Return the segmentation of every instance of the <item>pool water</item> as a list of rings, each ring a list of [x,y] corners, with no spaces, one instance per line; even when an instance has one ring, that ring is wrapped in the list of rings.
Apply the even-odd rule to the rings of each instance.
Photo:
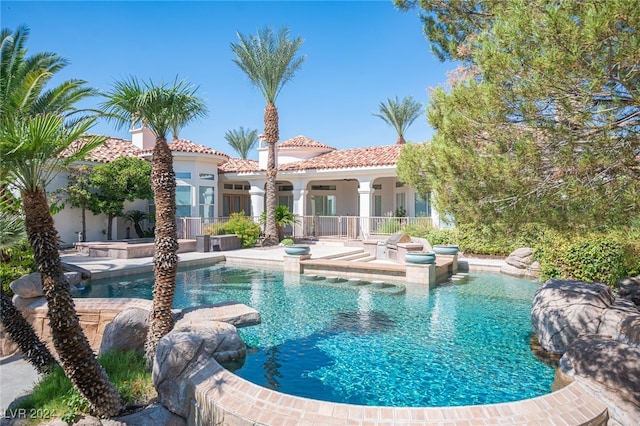
[[[555,371],[535,358],[529,346],[532,330],[530,324],[531,301],[538,284],[501,275],[471,274],[460,282],[441,285],[428,292],[405,292],[402,286],[361,283],[331,283],[302,276],[292,281],[280,271],[235,268],[218,264],[207,268],[183,270],[178,275],[174,307],[181,308],[233,300],[255,308],[261,313],[262,321],[260,325],[238,329],[249,351],[245,364],[234,373],[252,382],[284,393],[321,400],[363,405],[392,406],[457,406],[506,402],[539,396],[550,392]],[[153,276],[148,275],[93,281],[80,297],[131,297],[151,299]]]

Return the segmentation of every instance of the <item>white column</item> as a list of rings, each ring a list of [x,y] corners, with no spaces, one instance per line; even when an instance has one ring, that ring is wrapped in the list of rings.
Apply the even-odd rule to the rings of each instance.
[[[358,190],[359,196],[359,206],[360,226],[360,232],[362,237],[366,239],[368,237],[370,228],[369,227],[370,223],[371,207],[371,198],[373,193],[370,180],[359,180],[359,186]]]
[[[249,193],[251,197],[252,213],[254,217],[260,217],[264,211],[264,199],[265,193],[264,186],[264,182],[259,181],[257,182],[250,182],[251,186]]]

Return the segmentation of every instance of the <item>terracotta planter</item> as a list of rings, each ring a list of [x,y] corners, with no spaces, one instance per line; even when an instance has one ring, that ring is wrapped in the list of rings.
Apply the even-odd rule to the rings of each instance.
[[[433,246],[433,250],[436,254],[447,255],[454,255],[458,253],[460,248],[456,245],[435,245]]]
[[[311,248],[307,245],[288,245],[290,246],[285,246],[285,253],[288,255],[304,255],[309,253]]]
[[[410,252],[405,253],[405,261],[409,263],[420,264],[430,264],[435,263],[436,257],[436,253],[432,252]]]

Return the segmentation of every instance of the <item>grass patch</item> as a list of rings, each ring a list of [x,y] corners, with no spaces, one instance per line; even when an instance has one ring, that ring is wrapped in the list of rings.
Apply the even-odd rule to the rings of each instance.
[[[89,407],[88,403],[73,386],[71,382],[65,375],[61,367],[57,367],[52,373],[43,376],[30,395],[20,402],[16,408],[26,409],[26,412],[47,413],[49,418],[34,419],[30,424],[36,424],[56,418],[60,418],[67,422],[74,422],[80,414],[89,414]],[[144,356],[133,351],[112,351],[99,357],[99,361],[107,373],[110,379],[117,389],[124,405],[146,405],[157,395],[151,379],[151,372],[147,371]]]

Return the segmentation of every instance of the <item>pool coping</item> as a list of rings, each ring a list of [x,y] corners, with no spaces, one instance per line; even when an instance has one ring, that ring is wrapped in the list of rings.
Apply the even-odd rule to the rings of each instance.
[[[534,398],[500,404],[448,407],[382,407],[351,405],[308,399],[273,391],[247,381],[226,370],[212,359],[190,377],[187,390],[193,403],[187,424],[205,425],[215,424],[254,425],[258,424],[299,425],[439,425],[461,426],[490,425],[606,425],[609,416],[607,406],[595,397],[580,382],[573,382],[559,390]],[[126,265],[95,272],[93,277],[97,279],[152,271],[152,259],[127,259],[139,261],[134,265]],[[190,256],[183,252],[179,266],[193,267],[207,265],[225,260],[228,253],[204,253]],[[281,255],[270,252],[267,258],[260,260],[251,255],[254,261],[251,266],[273,267],[278,265],[276,258]],[[485,265],[475,260],[468,263],[470,271],[496,271],[497,262],[493,261]]]

